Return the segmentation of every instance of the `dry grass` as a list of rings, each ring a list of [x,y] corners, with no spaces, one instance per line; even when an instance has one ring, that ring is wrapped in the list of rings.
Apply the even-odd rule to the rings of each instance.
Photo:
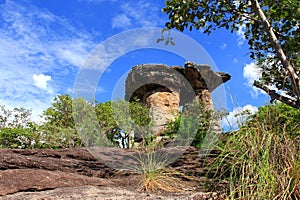
[[[187,177],[187,175],[181,173],[170,168],[167,168],[168,159],[168,155],[166,155],[159,153],[155,153],[154,149],[150,148],[147,153],[140,154],[138,158],[136,158],[140,164],[135,168],[141,175],[141,180],[139,184],[138,189],[142,191],[153,192],[157,191],[174,192],[183,192],[192,190],[190,182],[183,180],[198,180],[193,177]]]
[[[178,174],[176,173],[172,173],[161,170],[157,170],[159,171],[155,171],[147,173],[142,174],[142,179],[139,185],[139,190],[144,190],[148,192],[160,191],[173,192],[185,192],[189,185],[180,179],[181,178],[174,177],[174,174]]]

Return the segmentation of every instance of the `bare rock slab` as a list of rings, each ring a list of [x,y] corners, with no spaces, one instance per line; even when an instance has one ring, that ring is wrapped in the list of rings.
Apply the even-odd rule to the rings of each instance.
[[[67,187],[88,185],[105,186],[112,185],[112,181],[107,179],[100,178],[94,177],[89,177],[81,175],[76,174],[53,171],[27,169],[12,169],[0,171],[0,196],[15,193],[21,191],[40,191],[58,188]]]
[[[154,194],[150,194],[142,192],[134,191],[112,187],[85,186],[81,186],[77,187],[58,188],[54,190],[50,190],[37,192],[22,192],[7,196],[0,199],[5,200],[58,200],[56,199],[65,200],[82,200],[80,199],[89,200],[130,200],[134,199],[152,200],[202,200],[217,199],[217,193],[203,193],[199,192],[194,194],[186,193],[181,193],[165,195]]]

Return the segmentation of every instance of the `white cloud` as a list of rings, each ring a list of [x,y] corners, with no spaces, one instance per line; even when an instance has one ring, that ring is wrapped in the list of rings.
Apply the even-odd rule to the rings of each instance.
[[[250,87],[251,87],[251,89],[250,93],[252,97],[253,98],[257,98],[257,97],[259,93],[264,94],[266,94],[263,91],[253,86],[254,81],[260,79],[261,77],[261,70],[256,64],[252,62],[253,63],[247,64],[246,64],[243,71],[243,75],[246,80],[246,85]]]
[[[92,48],[96,46],[91,35],[85,31],[77,29],[69,23],[66,19],[59,17],[44,9],[42,10],[28,3],[8,0],[5,3],[0,5],[0,67],[1,74],[0,85],[0,102],[8,106],[15,107],[23,106],[27,108],[32,108],[36,119],[43,109],[50,106],[55,94],[60,93],[65,93],[68,87],[73,87],[73,81],[70,77],[74,75]],[[51,77],[51,88],[49,83]]]
[[[115,16],[112,20],[112,27],[115,28],[120,28],[124,29],[142,27],[152,27],[164,24],[164,22],[158,16],[160,12],[161,14],[161,9],[159,5],[155,5],[153,2],[149,3],[149,1],[143,0],[132,0],[122,4],[120,8],[121,12],[121,13]]]
[[[261,78],[261,70],[256,64],[252,62],[253,63],[247,64],[246,64],[244,68],[243,75],[246,79],[247,80],[247,84],[252,85],[254,81],[255,80],[259,80],[257,79]]]
[[[238,36],[237,40],[238,44],[239,47],[243,45],[245,41],[246,40],[244,35],[245,31],[245,27],[246,27],[244,23],[243,25],[239,26],[239,28],[237,32],[237,38]]]
[[[241,125],[246,119],[249,115],[249,114],[253,114],[257,112],[258,110],[259,109],[255,106],[249,104],[242,107],[238,107],[234,108],[234,110],[228,113],[228,115],[223,118],[221,122],[221,125],[225,131],[235,130],[238,129],[239,125]]]
[[[37,75],[35,74],[33,75],[34,85],[37,87],[41,89],[47,90],[48,86],[47,85],[49,80],[51,80],[51,76],[48,76],[43,74]]]
[[[131,20],[128,16],[124,14],[119,14],[121,15],[118,15],[112,19],[112,28],[125,28],[131,26]]]
[[[260,94],[266,95],[268,94],[264,91],[258,88],[253,86],[254,81],[260,79],[262,75],[262,72],[260,68],[254,63],[249,63],[251,64],[246,64],[243,71],[243,75],[246,80],[246,82],[245,84],[249,87],[251,87],[250,94],[252,98],[258,98],[256,97]],[[280,91],[273,85],[269,85],[268,88],[275,91],[276,92],[281,95],[292,98],[283,91]]]

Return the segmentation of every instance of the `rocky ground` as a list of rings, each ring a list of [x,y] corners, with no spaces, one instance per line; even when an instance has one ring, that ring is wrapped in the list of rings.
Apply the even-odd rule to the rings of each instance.
[[[29,199],[37,199],[41,200],[52,199],[136,199],[184,199],[188,200],[205,199],[223,199],[220,193],[206,191],[204,175],[207,173],[209,166],[213,159],[217,156],[217,152],[211,151],[207,157],[200,157],[197,149],[190,147],[183,152],[178,148],[171,150],[174,155],[178,153],[184,153],[166,168],[166,170],[179,172],[177,178],[184,182],[184,187],[180,191],[168,192],[164,191],[148,192],[141,190],[139,186],[141,179],[141,175],[136,171],[127,169],[128,166],[138,166],[135,159],[129,160],[137,152],[120,149],[96,149],[102,154],[96,154],[83,148],[52,150],[48,149],[28,150],[0,149],[0,199]],[[120,167],[122,163],[127,163],[124,170]],[[111,161],[112,156],[117,160]],[[219,187],[223,188],[226,182]],[[215,182],[212,178],[211,183]]]

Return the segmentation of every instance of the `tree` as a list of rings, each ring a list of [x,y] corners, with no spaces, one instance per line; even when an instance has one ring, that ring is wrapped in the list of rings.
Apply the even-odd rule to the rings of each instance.
[[[120,140],[119,136],[121,136],[121,130],[115,120],[113,115],[112,108],[112,103],[111,101],[107,101],[109,102],[98,103],[95,105],[95,109],[98,120],[103,134],[112,142],[116,144],[118,144],[119,138]]]
[[[45,137],[45,146],[51,148],[71,147],[78,146],[82,145],[81,140],[76,130],[72,113],[73,113],[72,106],[72,98],[67,94],[65,95],[58,95],[55,97],[51,107],[44,111],[43,114],[45,121],[41,128],[43,133]]]
[[[72,109],[72,98],[70,97],[71,96],[67,94],[65,95],[57,95],[57,97],[55,97],[51,107],[50,107],[45,111],[43,113],[44,119],[49,123],[52,125],[64,127],[74,127],[74,121],[72,115],[73,110]]]
[[[150,123],[149,112],[149,108],[144,107],[138,100],[129,102],[122,100],[115,100],[96,104],[95,108],[100,127],[103,132],[107,137],[111,141],[115,143],[120,147],[125,148],[130,148],[134,145],[131,144],[136,140],[138,140],[142,137],[145,137],[146,134],[144,133],[145,129],[144,127]]]
[[[13,128],[24,127],[28,124],[26,123],[31,123],[30,119],[31,115],[31,110],[20,107],[21,108],[16,107],[12,109],[6,108],[6,106],[4,105],[0,105],[0,129],[3,128]]]
[[[20,107],[16,107],[12,109],[7,108],[5,105],[0,105],[0,147],[9,148],[32,148],[41,147],[41,136],[39,132],[39,126],[35,123],[31,121],[31,110]]]
[[[300,2],[296,0],[238,0],[234,1],[226,0],[168,0],[163,11],[169,15],[169,21],[165,24],[168,29],[174,28],[183,32],[186,28],[199,30],[200,28],[205,33],[209,34],[215,29],[224,27],[232,32],[237,31],[242,29],[250,47],[250,57],[257,61],[262,70],[262,78],[258,81],[253,82],[255,86],[267,92],[273,100],[277,99],[293,107],[300,109],[300,81],[299,77],[300,71],[300,33],[299,23],[300,15]],[[279,92],[269,89],[270,86],[275,86]]]
[[[131,141],[135,141],[131,133],[137,132],[137,127],[147,125],[149,122],[148,108],[144,108],[141,104],[135,101],[131,102],[130,103],[122,100],[96,103],[95,101],[87,101],[82,98],[78,98],[72,99],[70,95],[66,94],[67,95],[58,95],[52,104],[43,114],[45,121],[42,128],[47,137],[46,141],[50,142],[49,146],[66,147],[70,147],[83,144],[87,146],[101,146],[112,145],[124,148],[129,148],[132,146]],[[95,116],[97,120],[93,120]]]

